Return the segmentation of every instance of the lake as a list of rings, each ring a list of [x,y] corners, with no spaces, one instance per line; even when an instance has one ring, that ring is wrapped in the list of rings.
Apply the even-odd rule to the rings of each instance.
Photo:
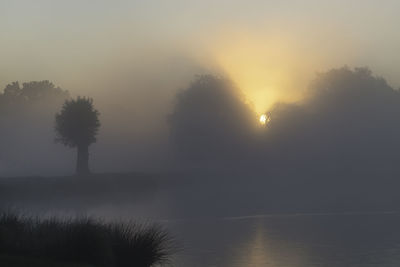
[[[400,215],[396,213],[359,213],[345,214],[303,214],[293,215],[241,217],[187,220],[168,222],[168,226],[177,237],[183,248],[174,261],[176,267],[184,266],[253,267],[265,266],[276,267],[296,267],[325,266],[339,267],[346,266],[400,266]]]
[[[222,177],[183,179],[154,178],[144,175],[106,175],[92,179],[52,178],[0,179],[0,203],[4,208],[13,207],[36,214],[65,215],[88,214],[111,221],[122,220],[156,221],[166,227],[176,239],[181,249],[172,262],[175,267],[257,267],[261,266],[274,267],[299,267],[322,266],[326,267],[363,266],[400,266],[400,214],[395,212],[399,202],[396,183],[382,183],[386,187],[369,186],[370,190],[353,187],[346,180],[346,186],[327,184],[327,180],[319,182],[318,190],[310,190],[309,183],[278,183],[270,179],[232,179],[231,175],[226,178]]]

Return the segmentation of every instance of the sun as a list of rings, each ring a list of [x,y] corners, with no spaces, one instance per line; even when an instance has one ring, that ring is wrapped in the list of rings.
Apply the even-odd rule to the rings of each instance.
[[[260,124],[264,125],[268,122],[268,118],[267,118],[266,114],[262,114],[259,119]]]

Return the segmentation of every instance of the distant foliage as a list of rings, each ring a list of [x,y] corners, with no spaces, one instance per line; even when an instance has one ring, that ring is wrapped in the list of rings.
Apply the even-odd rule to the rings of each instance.
[[[388,172],[397,171],[397,164],[389,164],[398,158],[400,129],[399,119],[400,115],[400,92],[389,85],[383,78],[376,76],[367,68],[354,68],[343,67],[318,74],[310,86],[307,97],[301,103],[287,104],[278,104],[270,111],[271,119],[264,141],[265,146],[276,159],[280,157],[286,160],[290,157],[292,161],[305,166],[305,163],[318,165],[323,170],[322,164],[333,166],[338,169],[351,165],[353,169],[370,169],[374,168]]]
[[[59,87],[56,87],[54,84],[47,80],[42,81],[33,81],[22,84],[22,88],[18,82],[14,82],[6,86],[3,93],[0,96],[0,106],[3,110],[8,107],[20,107],[35,104],[39,104],[64,101],[69,95],[68,91],[63,90]]]
[[[56,114],[56,123],[55,128],[57,136],[56,141],[70,147],[78,147],[82,145],[88,146],[96,141],[96,136],[100,126],[100,122],[98,118],[99,112],[94,108],[92,99],[79,97],[76,99],[70,99],[65,102],[60,113]]]
[[[187,159],[204,159],[238,157],[243,151],[244,142],[248,142],[253,132],[252,131],[258,122],[257,116],[246,102],[244,97],[234,83],[228,79],[221,77],[209,75],[198,76],[198,77],[189,87],[178,94],[176,98],[176,103],[173,111],[169,118],[169,122],[171,138],[179,155]]]
[[[0,129],[2,137],[0,140],[0,175],[5,175],[27,173],[38,170],[44,173],[48,169],[57,170],[64,164],[56,161],[54,156],[47,156],[56,152],[57,147],[53,144],[52,140],[54,140],[52,129],[54,124],[54,115],[65,100],[70,97],[68,91],[62,89],[49,81],[32,81],[24,83],[14,82],[7,85],[0,93]]]

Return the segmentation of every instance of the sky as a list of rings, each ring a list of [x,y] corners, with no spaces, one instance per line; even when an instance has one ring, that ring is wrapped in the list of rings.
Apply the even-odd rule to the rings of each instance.
[[[0,4],[0,88],[13,81],[48,80],[76,95],[90,95],[100,102],[105,98],[110,104],[110,95],[129,96],[133,93],[138,103],[151,103],[156,106],[163,106],[154,98],[171,99],[176,90],[184,88],[196,74],[211,73],[222,73],[230,77],[240,88],[258,113],[262,113],[278,101],[296,101],[301,99],[305,88],[317,72],[344,65],[355,66],[368,66],[378,75],[383,75],[395,89],[400,86],[397,70],[400,66],[400,36],[397,30],[400,20],[397,11],[400,7],[400,2],[392,0],[379,1],[318,1],[314,0],[298,1],[180,1],[176,0],[166,1],[68,1],[32,0],[16,1],[3,0]],[[113,101],[120,106],[120,98]]]

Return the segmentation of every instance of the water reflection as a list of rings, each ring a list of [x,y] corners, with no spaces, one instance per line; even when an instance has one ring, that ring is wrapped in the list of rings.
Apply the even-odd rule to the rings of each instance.
[[[235,251],[231,254],[234,255],[231,265],[233,265],[238,262],[246,263],[246,267],[264,266],[268,266],[273,265],[272,259],[270,253],[270,244],[266,233],[264,224],[260,221],[257,221],[254,227],[254,233],[249,236],[249,240],[243,242],[243,248],[231,248]]]
[[[398,228],[400,224],[400,216],[396,214],[354,215],[340,215],[318,215],[254,218],[232,220],[216,219],[189,221],[170,224],[171,230],[184,240],[185,249],[176,260],[177,266],[256,267],[260,266],[275,267],[285,266],[296,267],[325,266],[329,267],[346,266],[357,267],[366,266],[383,267],[400,266],[400,232]]]

